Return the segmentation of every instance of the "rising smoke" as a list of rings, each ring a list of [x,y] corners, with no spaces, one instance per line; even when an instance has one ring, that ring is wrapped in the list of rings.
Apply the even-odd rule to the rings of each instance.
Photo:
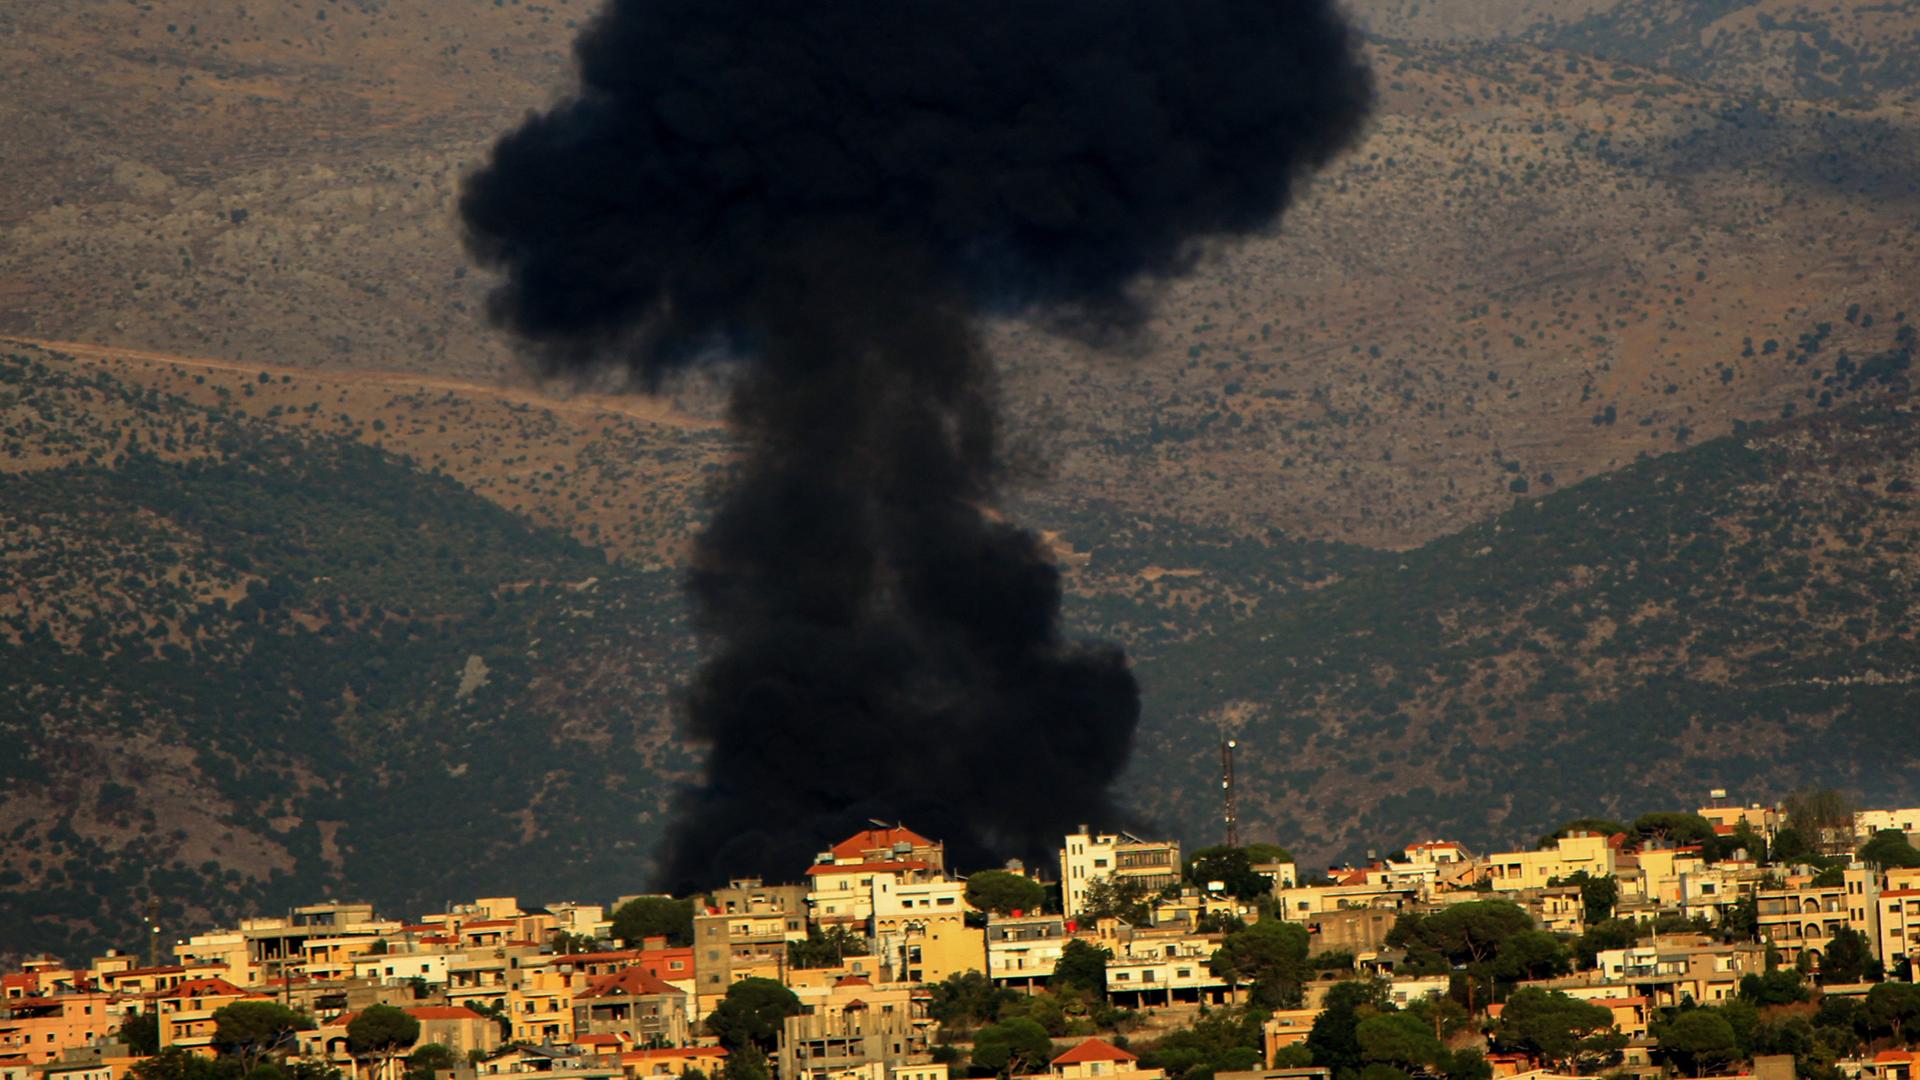
[[[995,376],[975,329],[987,309],[1130,323],[1133,285],[1183,271],[1202,242],[1270,227],[1301,177],[1351,142],[1366,112],[1370,86],[1351,31],[1326,0],[613,0],[577,41],[577,94],[505,136],[465,190],[461,207],[475,257],[505,273],[491,310],[553,372],[622,363],[651,388],[676,367],[721,354],[741,361],[730,412],[746,446],[740,472],[697,545],[688,590],[712,651],[691,692],[689,733],[712,746],[706,782],[679,802],[663,859],[663,884],[686,888],[746,870],[785,880],[827,843],[883,818],[944,838],[959,865],[1042,855],[1068,825],[1116,817],[1107,789],[1125,764],[1140,710],[1136,683],[1118,648],[1063,641],[1058,623],[1060,578],[1035,536],[992,515],[996,468]]]

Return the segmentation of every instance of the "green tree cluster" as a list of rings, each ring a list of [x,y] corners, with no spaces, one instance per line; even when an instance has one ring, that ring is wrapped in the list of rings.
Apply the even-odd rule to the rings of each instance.
[[[1205,892],[1217,883],[1225,894],[1250,902],[1272,894],[1273,880],[1254,869],[1256,864],[1291,861],[1291,855],[1274,845],[1255,845],[1248,847],[1215,846],[1195,851],[1184,868],[1184,876],[1188,883]]]
[[[612,917],[611,935],[627,946],[637,946],[649,937],[664,937],[671,947],[685,947],[693,944],[693,899],[676,899],[665,896],[643,896],[630,901],[618,908]]]
[[[733,984],[706,1020],[707,1029],[731,1055],[752,1049],[763,1055],[776,1047],[784,1019],[803,1011],[798,997],[780,981],[761,977],[749,977]]]
[[[390,1075],[392,1061],[398,1052],[413,1045],[417,1040],[420,1030],[419,1021],[404,1010],[390,1005],[376,1004],[359,1011],[347,1025],[349,1051],[357,1057],[378,1059],[380,1063],[379,1077]]]
[[[1224,1008],[1204,1011],[1189,1027],[1167,1033],[1142,1053],[1142,1064],[1147,1067],[1164,1069],[1172,1080],[1210,1080],[1216,1072],[1245,1070],[1260,1067],[1264,1053],[1262,1026],[1267,1012],[1256,1008]]]
[[[1036,1073],[1044,1070],[1052,1057],[1052,1043],[1045,1028],[1031,1018],[1018,1017],[988,1025],[975,1032],[971,1063],[976,1067],[1001,1076]]]
[[[1047,894],[1044,886],[1025,875],[1003,870],[985,870],[970,874],[966,879],[964,898],[975,909],[1007,916],[1017,911],[1027,914],[1039,914],[1043,909]]]
[[[789,966],[798,969],[838,967],[848,956],[866,956],[871,952],[868,940],[845,927],[836,925],[823,929],[816,924],[809,926],[808,935],[804,940],[787,942]]]
[[[1297,1008],[1301,1003],[1304,985],[1312,975],[1308,959],[1310,935],[1302,925],[1271,918],[1264,918],[1248,926],[1225,935],[1209,962],[1210,973],[1227,981],[1229,987],[1249,986],[1249,1004],[1269,1010]]]
[[[1610,1009],[1589,1003],[1559,992],[1528,987],[1516,990],[1506,1001],[1493,1035],[1502,1046],[1527,1052],[1553,1067],[1571,1067],[1579,1073],[1590,1073],[1617,1062],[1627,1039],[1616,1029]]]

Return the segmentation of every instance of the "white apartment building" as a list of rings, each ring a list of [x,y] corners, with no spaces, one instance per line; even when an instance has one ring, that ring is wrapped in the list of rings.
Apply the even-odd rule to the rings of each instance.
[[[1867,810],[1854,812],[1854,829],[1856,840],[1863,843],[1872,838],[1878,831],[1896,830],[1907,834],[1910,840],[1920,837],[1920,808]]]
[[[1067,836],[1060,854],[1062,896],[1067,918],[1077,918],[1085,909],[1088,888],[1096,881],[1108,878],[1137,880],[1155,891],[1179,883],[1182,871],[1181,851],[1177,841],[1147,841],[1123,832],[1095,833],[1082,826],[1079,832]]]

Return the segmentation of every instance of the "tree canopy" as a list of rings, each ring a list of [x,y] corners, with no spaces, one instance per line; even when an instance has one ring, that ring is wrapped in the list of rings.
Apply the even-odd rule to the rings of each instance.
[[[1738,1059],[1740,1051],[1736,1031],[1719,1009],[1702,1009],[1683,1010],[1667,1020],[1654,1024],[1650,1030],[1661,1050],[1673,1064],[1697,1077]]]
[[[1920,865],[1920,850],[1913,847],[1905,833],[1899,830],[1879,830],[1858,851],[1861,860],[1883,869],[1913,868]]]
[[[945,1028],[969,1028],[994,1020],[1006,1004],[1021,997],[1016,991],[997,985],[987,976],[976,970],[952,975],[932,987],[932,999],[929,1005],[929,1015]]]
[[[1448,967],[1475,964],[1490,960],[1503,942],[1517,934],[1534,929],[1533,920],[1522,907],[1505,900],[1482,900],[1453,905],[1431,914],[1407,913],[1400,916],[1387,938],[1388,945],[1407,949],[1409,964],[1425,970],[1443,970]]]
[[[1196,851],[1185,867],[1185,876],[1188,882],[1203,891],[1218,883],[1224,893],[1249,902],[1272,893],[1273,881],[1254,869],[1254,858],[1247,848],[1216,846]]]
[[[1002,1075],[1029,1074],[1043,1070],[1052,1058],[1052,1043],[1045,1029],[1033,1020],[1021,1017],[983,1027],[975,1035],[972,1056],[973,1064]]]
[[[750,1046],[764,1053],[776,1046],[783,1020],[802,1011],[801,1003],[793,991],[777,980],[759,977],[751,977],[734,983],[706,1021],[707,1030],[731,1053]]]
[[[1579,1000],[1559,992],[1528,987],[1516,990],[1507,1000],[1494,1031],[1499,1043],[1530,1053],[1552,1065],[1571,1065],[1582,1071],[1591,1071],[1601,1065],[1610,1064],[1625,1044],[1625,1037],[1616,1030],[1609,1009]]]
[[[790,966],[796,969],[831,967],[839,966],[847,956],[866,956],[870,951],[868,940],[844,927],[836,925],[823,929],[817,924],[809,927],[807,939],[786,943]]]
[[[1816,841],[1824,833],[1837,830],[1851,831],[1853,823],[1853,807],[1844,794],[1834,788],[1803,788],[1789,795],[1783,802],[1789,825]]]
[[[157,1014],[150,1010],[145,1012],[129,1013],[123,1020],[117,1032],[119,1038],[135,1056],[149,1056],[159,1052],[159,1034]]]
[[[1265,1013],[1255,1009],[1227,1008],[1209,1010],[1194,1019],[1190,1026],[1167,1033],[1142,1055],[1142,1066],[1163,1069],[1174,1080],[1209,1080],[1216,1072],[1239,1071],[1257,1068],[1262,1064],[1263,1048],[1262,1023]]]
[[[667,896],[643,896],[630,901],[616,910],[612,918],[611,935],[625,945],[638,945],[649,937],[665,937],[670,946],[683,947],[693,944],[693,903],[691,899],[677,900]]]
[[[1067,942],[1056,962],[1049,986],[1057,988],[1072,988],[1085,991],[1097,997],[1106,994],[1106,966],[1112,955],[1109,950],[1075,938]]]
[[[1389,1006],[1386,983],[1376,980],[1349,980],[1330,987],[1323,1004],[1323,1010],[1315,1019],[1305,1043],[1315,1063],[1331,1070],[1336,1077],[1346,1073],[1357,1074],[1366,1064],[1357,1034],[1358,1025],[1364,1018],[1385,1011]]]
[[[1003,870],[986,870],[976,872],[967,876],[964,896],[967,903],[978,910],[1010,915],[1016,911],[1037,915],[1043,908],[1046,897],[1045,887],[1027,876]]]
[[[1210,960],[1210,971],[1233,986],[1251,985],[1250,1001],[1256,1006],[1269,1009],[1297,1008],[1302,998],[1302,987],[1311,974],[1308,956],[1310,937],[1302,925],[1269,918],[1226,934]]]
[[[1553,831],[1540,837],[1537,846],[1541,848],[1553,847],[1559,839],[1577,832],[1588,832],[1608,836],[1629,832],[1630,828],[1627,824],[1610,818],[1594,817],[1582,817],[1565,822]]]
[[[1834,932],[1825,955],[1820,962],[1818,980],[1822,985],[1852,983],[1879,979],[1882,974],[1882,964],[1873,954],[1872,946],[1865,934],[1849,927],[1841,927]]]
[[[1089,919],[1116,918],[1135,927],[1149,927],[1152,922],[1152,904],[1159,894],[1140,878],[1124,878],[1111,875],[1089,882],[1082,908]]]
[[[215,1029],[212,1042],[217,1052],[239,1058],[244,1071],[249,1071],[261,1061],[271,1056],[282,1055],[293,1048],[292,1034],[297,1031],[310,1030],[315,1026],[311,1018],[278,1002],[266,1001],[240,1001],[222,1007],[213,1014]]]
[[[376,1003],[358,1012],[347,1025],[349,1048],[354,1054],[390,1056],[399,1049],[413,1045],[420,1033],[420,1022],[402,1008]]]

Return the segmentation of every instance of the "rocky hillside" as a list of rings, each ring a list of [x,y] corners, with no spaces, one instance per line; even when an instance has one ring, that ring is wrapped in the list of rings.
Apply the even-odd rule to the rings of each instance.
[[[1400,845],[1416,827],[1470,843],[1523,843],[1552,822],[1595,813],[1622,816],[1685,804],[1715,787],[1767,798],[1809,783],[1839,786],[1880,805],[1907,805],[1920,795],[1920,746],[1912,739],[1920,687],[1920,414],[1903,402],[1760,425],[1523,503],[1486,524],[1354,570],[1343,580],[1266,605],[1214,635],[1152,652],[1140,662],[1156,723],[1134,765],[1149,804],[1192,836],[1212,831],[1214,719],[1239,733],[1242,817],[1318,857]]]
[[[669,574],[629,569],[557,532],[537,527],[438,474],[338,435],[308,434],[137,389],[98,373],[22,355],[0,358],[0,686],[0,836],[0,951],[123,943],[149,895],[164,925],[181,927],[346,891],[407,910],[514,881],[542,881],[558,893],[638,889],[662,802],[692,760],[670,737],[671,688],[691,660]]]
[[[1851,304],[1888,316],[1917,305],[1920,117],[1897,95],[1846,101],[1758,92],[1745,82],[1701,83],[1687,56],[1562,44],[1536,16],[1627,18],[1625,4],[1532,5],[1512,0],[1511,34],[1417,38],[1405,27],[1483,5],[1430,5],[1382,26],[1373,54],[1381,105],[1368,140],[1326,174],[1279,233],[1222,253],[1164,292],[1145,336],[1100,355],[1023,322],[994,329],[1023,453],[1056,485],[1141,513],[1238,530],[1406,548],[1484,519],[1511,504],[1509,463],[1537,484],[1567,484],[1806,401],[1807,374],[1746,343],[1787,342],[1825,321],[1846,348]],[[91,1],[0,12],[0,117],[13,135],[0,170],[0,235],[13,257],[0,267],[0,334],[133,347],[248,364],[491,377],[510,365],[509,349],[479,318],[487,282],[468,270],[451,215],[459,180],[498,132],[564,86],[567,45],[587,2],[313,0],[210,11],[186,0]],[[1859,3],[1810,14],[1837,40],[1899,40],[1904,8]],[[710,395],[682,387],[683,407],[711,419]]]
[[[490,500],[419,457],[366,444],[407,430],[347,413],[337,433],[259,397],[300,389],[297,375],[224,375],[193,386],[214,404],[143,388],[100,363],[24,351],[0,362],[0,668],[11,692],[0,706],[0,831],[0,944],[72,951],[130,939],[141,900],[157,895],[167,924],[229,917],[340,891],[403,910],[537,880],[549,896],[597,897],[640,887],[666,798],[697,761],[673,736],[674,694],[696,656],[672,572],[640,569]],[[1881,801],[1920,798],[1906,731],[1914,711],[1920,419],[1905,404],[1914,335],[1901,321],[1870,358],[1821,360],[1831,390],[1878,388],[1873,402],[1767,423],[1523,501],[1494,521],[1398,554],[1144,516],[1094,500],[1028,500],[1015,509],[1044,525],[1071,578],[1070,622],[1133,649],[1150,706],[1127,792],[1146,819],[1198,842],[1214,833],[1216,733],[1242,740],[1243,828],[1330,859],[1434,829],[1475,844],[1518,841],[1575,812],[1663,807],[1712,785],[1765,795],[1817,778]],[[444,446],[497,427],[476,403],[450,390],[427,429]]]
[[[1353,6],[1374,33],[1397,39],[1523,41],[1644,65],[1736,91],[1778,96],[1828,99],[1855,107],[1879,98],[1913,104],[1920,76],[1920,6],[1861,0],[1812,4],[1799,0],[1501,0],[1465,5],[1403,0],[1360,0]]]
[[[1522,840],[1569,812],[1671,806],[1715,785],[1762,797],[1811,777],[1881,801],[1919,799],[1911,753],[1915,430],[1909,395],[1920,277],[1920,122],[1912,3],[1623,0],[1361,0],[1381,101],[1367,140],[1325,174],[1276,234],[1207,255],[1190,278],[1160,287],[1146,332],[1101,351],[1016,318],[991,326],[1012,430],[1008,508],[1046,533],[1070,574],[1072,621],[1134,650],[1150,708],[1127,794],[1148,818],[1197,841],[1213,832],[1215,733],[1241,732],[1245,828],[1330,859],[1437,828],[1474,844]],[[638,887],[671,785],[698,764],[672,727],[674,693],[697,656],[676,589],[687,537],[731,453],[708,372],[654,400],[526,383],[480,315],[488,282],[468,268],[451,216],[459,181],[498,132],[564,87],[566,49],[589,0],[307,0],[214,7],[185,0],[79,0],[0,9],[0,357],[0,901],[0,951],[126,944],[145,896],[164,897],[167,924],[266,910],[335,890],[403,909],[532,880],[586,898]]]

